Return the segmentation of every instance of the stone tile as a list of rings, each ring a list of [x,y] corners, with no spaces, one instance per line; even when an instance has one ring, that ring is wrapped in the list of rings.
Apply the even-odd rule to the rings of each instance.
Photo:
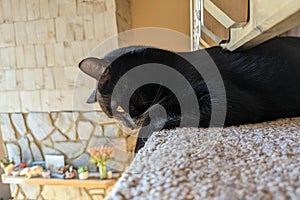
[[[55,121],[58,115],[58,112],[53,112],[50,114],[53,121]]]
[[[76,78],[78,74],[78,72],[79,72],[77,68],[73,67],[64,67],[65,77],[67,82],[68,88],[73,88],[75,85]],[[77,65],[77,63],[72,62],[72,65]]]
[[[58,151],[53,148],[46,146],[47,145],[42,145],[42,151],[43,155],[52,154],[60,154],[62,153]]]
[[[100,111],[96,112],[86,112],[82,115],[87,119],[93,121],[95,123],[103,122],[108,121],[112,120],[111,119],[107,117],[107,115],[103,112],[99,112]]]
[[[75,63],[79,63],[83,58],[82,43],[81,41],[75,41],[71,43],[72,54],[73,54],[74,59]]]
[[[94,200],[103,200],[104,198],[104,196],[102,195],[93,195],[92,198]]]
[[[46,112],[50,112],[51,108],[50,110],[50,102],[49,91],[47,90],[42,90],[40,91],[41,97],[41,103],[42,111]]]
[[[95,164],[89,162],[90,158],[89,154],[85,153],[79,156],[79,157],[75,159],[70,162],[72,166],[73,165],[74,167],[83,166],[87,166],[89,167],[89,171],[96,171],[96,167]]]
[[[41,15],[39,7],[40,2],[38,1],[40,0],[26,0],[27,12],[27,20],[34,20],[39,19]]]
[[[16,136],[13,128],[10,122],[9,115],[7,114],[0,114],[0,120],[1,132],[3,141],[11,141],[16,140]]]
[[[116,1],[114,0],[105,0],[105,2],[107,10],[111,10],[115,11],[116,9]]]
[[[103,15],[104,21],[104,34],[106,38],[110,37],[118,33],[117,28],[116,16],[116,12],[114,11],[107,11],[105,12],[104,13],[104,17]]]
[[[103,126],[104,132],[104,136],[109,137],[118,137],[119,135],[119,129],[117,125],[115,124],[107,124],[109,125],[105,125]]]
[[[89,194],[93,195],[100,194],[105,194],[105,190],[104,189],[100,189],[99,188],[95,189],[91,189],[89,190]]]
[[[73,54],[72,55],[71,43],[69,42],[64,42],[64,47],[65,61],[67,66],[70,66],[75,64]],[[67,73],[66,74],[67,76]]]
[[[17,68],[16,63],[16,58],[15,47],[10,47],[8,48],[9,52],[10,62],[10,67],[14,69],[16,69]]]
[[[54,54],[55,62],[56,66],[63,67],[65,66],[65,61],[64,48],[63,43],[55,43],[54,46]]]
[[[37,39],[36,43],[39,44],[44,44],[48,43],[48,20],[37,20],[36,23]],[[38,61],[38,58],[37,59]]]
[[[88,147],[94,147],[103,145],[107,145],[108,143],[107,138],[97,136],[93,136],[89,142]]]
[[[43,89],[44,87],[43,73],[42,69],[35,69],[34,72],[33,77],[34,75],[34,81],[36,90],[37,89]]]
[[[60,90],[61,104],[61,109],[59,110],[68,111],[74,110],[73,103],[73,89],[69,89],[65,90]],[[66,80],[66,84],[68,84],[67,82]]]
[[[23,72],[23,78],[22,82],[23,84],[23,88],[26,90],[31,90],[35,89],[35,77],[33,77],[34,73],[34,69],[24,69]]]
[[[41,112],[42,110],[41,102],[41,98],[40,95],[41,95],[39,90],[33,90],[35,91],[31,91],[31,95],[32,99],[31,99],[33,107],[30,111],[33,112]]]
[[[10,23],[1,23],[0,29],[2,33],[0,41],[1,41],[0,47],[5,47],[14,46],[15,44],[15,36],[14,25]]]
[[[49,67],[53,67],[55,64],[54,49],[53,44],[46,44],[45,48],[46,48],[47,65]]]
[[[53,145],[53,140],[52,142],[51,138],[49,138],[44,140],[43,139],[42,144],[50,147],[54,146]]]
[[[78,135],[80,140],[88,140],[90,137],[94,128],[92,124],[90,122],[84,121],[82,121],[78,123],[78,127],[77,128]]]
[[[26,24],[26,28],[27,38],[28,44],[35,44],[37,40],[36,24],[36,22],[34,21],[27,21]]]
[[[75,120],[74,120],[72,112],[60,112],[59,114],[58,112],[57,118],[55,120],[54,125],[60,130],[64,133],[71,128],[71,127],[74,123]]]
[[[46,68],[44,69],[43,70],[44,86],[45,89],[53,89],[55,88],[54,79],[53,73],[52,69]]]
[[[67,141],[68,140],[66,136],[61,133],[60,131],[56,130],[57,131],[53,131],[55,132],[51,134],[51,138],[53,142],[60,142]]]
[[[59,142],[61,143],[56,143],[54,144],[54,148],[62,152],[66,155],[68,159],[72,159],[77,157],[81,155],[84,152],[85,148],[85,143],[83,142]]]
[[[0,95],[0,110],[3,112],[7,112],[7,103],[6,92],[1,92]]]
[[[30,91],[21,91],[20,94],[21,104],[22,112],[26,112],[25,113],[33,110],[33,105],[31,99],[32,101],[32,96]]]
[[[26,67],[32,68],[36,67],[35,50],[34,46],[32,45],[24,45],[24,53],[25,63]]]
[[[44,45],[35,45],[36,58],[37,66],[37,67],[41,67],[43,68],[47,66],[46,54]]]
[[[48,19],[48,43],[55,43],[56,41],[55,25],[54,21],[56,20],[54,19]]]
[[[48,1],[49,7],[49,12],[50,18],[54,18],[58,17],[59,2],[58,0],[54,0],[52,1]]]
[[[34,139],[32,135],[31,134],[27,134],[26,136],[29,140],[30,142],[34,142]]]
[[[75,125],[74,123],[71,128],[63,134],[68,137],[69,140],[76,140],[77,137]]]
[[[23,46],[18,46],[15,48],[16,54],[17,55],[18,55],[16,58],[17,63],[17,67],[20,68],[25,66],[25,62],[24,53]]]
[[[29,146],[29,143],[28,138],[24,137],[23,137],[18,140],[18,143],[21,149],[21,157],[22,155],[21,160],[23,162],[32,161],[33,159]]]
[[[27,37],[25,23],[23,22],[17,22],[15,23],[14,24],[14,30],[16,31],[14,31],[16,35],[15,34],[16,40],[16,44],[18,45],[22,45],[27,44]]]
[[[12,122],[14,126],[20,135],[24,136],[27,131],[24,120],[23,115],[20,113],[15,113],[11,114],[11,116]]]
[[[14,70],[7,70],[5,71],[6,85],[6,89],[9,90],[15,90],[17,86],[16,81],[16,71]]]
[[[20,160],[21,154],[19,146],[13,143],[7,143],[6,146],[6,148],[9,159],[13,159],[16,164],[18,164],[22,161]]]
[[[20,187],[16,184],[9,184],[10,188],[11,196],[14,197],[15,197],[18,192],[19,188]]]
[[[68,41],[67,34],[67,28],[66,21],[66,17],[59,17],[55,19],[56,35],[57,41],[60,42]]]
[[[61,68],[56,68],[52,69],[52,73],[54,78],[55,85],[55,89],[67,89],[67,83],[65,79],[65,73],[63,67],[59,67]]]
[[[105,36],[105,32],[103,31],[104,29],[104,14],[102,13],[97,13],[93,15],[94,23],[95,39],[97,39],[102,42],[103,41],[104,41],[106,37]]]
[[[83,24],[83,17],[81,16],[75,16],[77,17],[72,17],[72,28],[73,34],[75,38],[73,39],[76,41],[81,41],[80,43],[82,44],[82,42],[85,38],[84,39]]]
[[[6,91],[6,84],[5,71],[3,70],[1,70],[0,75],[0,90],[2,91]],[[1,65],[1,60],[0,63]]]
[[[125,167],[123,166],[125,165],[120,162],[116,161],[112,160],[114,161],[110,161],[108,164],[108,168],[113,171],[124,171]]]
[[[40,161],[44,160],[40,150],[36,144],[35,143],[31,143],[31,146],[30,144],[31,151],[33,155],[33,160],[36,161]]]
[[[67,16],[71,17],[76,16],[77,13],[75,12],[77,11],[76,6],[76,1],[59,1],[59,16]]]
[[[40,141],[46,138],[51,132],[54,128],[52,125],[51,119],[47,113],[29,113],[27,117],[27,124],[35,138]]]
[[[7,68],[11,67],[8,65],[10,65],[9,52],[8,48],[3,48],[1,49],[0,50],[0,56],[2,64],[3,67]]]
[[[21,110],[21,105],[19,96],[19,92],[15,91],[8,91],[5,93],[6,97],[6,108],[7,112],[20,112]],[[3,113],[3,110],[2,111]]]
[[[41,186],[37,185],[32,185],[22,184],[24,185],[20,185],[20,186],[22,189],[26,194],[26,198],[29,199],[37,199],[39,195],[41,188]]]
[[[49,92],[50,108],[51,111],[61,111],[63,107],[62,106],[62,99],[60,90],[50,90]]]
[[[84,32],[85,38],[86,40],[91,39],[95,38],[94,37],[94,32],[93,19],[93,15],[84,15],[83,18]]]
[[[60,187],[54,186],[44,186],[42,193],[41,193],[44,199],[59,199],[69,200],[80,199],[89,200],[90,198],[88,194],[83,190],[81,190],[75,187],[71,187],[61,186]]]
[[[94,134],[96,136],[103,136],[103,130],[102,126],[99,126],[99,125],[95,127]]]

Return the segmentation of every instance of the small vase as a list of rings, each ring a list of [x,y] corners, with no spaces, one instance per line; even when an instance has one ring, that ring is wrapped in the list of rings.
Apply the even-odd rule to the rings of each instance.
[[[108,177],[107,176],[106,165],[100,165],[99,168],[99,173],[100,179],[104,179]]]
[[[87,171],[85,172],[83,172],[78,175],[79,177],[79,179],[84,180],[88,179],[89,175],[89,172]]]

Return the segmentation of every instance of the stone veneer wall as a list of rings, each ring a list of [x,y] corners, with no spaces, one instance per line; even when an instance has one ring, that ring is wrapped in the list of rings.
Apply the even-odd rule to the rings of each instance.
[[[85,150],[89,147],[104,144],[112,145],[116,148],[115,159],[109,166],[116,170],[123,170],[128,164],[132,158],[132,153],[135,143],[135,138],[119,128],[114,122],[106,117],[97,104],[89,105],[85,103],[87,96],[95,86],[95,81],[79,72],[77,65],[83,58],[87,57],[94,48],[112,36],[131,28],[130,0],[4,0],[0,0],[0,131],[5,149],[9,157],[14,159],[16,163],[29,160],[36,161],[43,160],[46,154],[57,153],[64,154],[66,162],[76,166],[88,163],[88,156]],[[11,192],[15,199],[100,199],[104,196],[102,189],[93,189],[66,187],[22,185],[11,185]],[[105,43],[105,49],[111,50],[119,46],[118,38],[114,38]],[[90,165],[91,170],[96,166]]]
[[[111,161],[111,167],[121,172],[128,164],[131,160],[135,144],[136,137],[128,134],[116,125],[101,112],[54,112],[52,113],[33,113],[23,114],[19,113],[7,114],[0,114],[1,130],[3,142],[6,148],[8,155],[17,163],[30,161],[40,161],[44,160],[46,154],[63,154],[67,163],[77,166],[88,164],[89,156],[86,152],[87,148],[102,145],[110,145],[114,146],[116,150],[113,163]],[[95,170],[94,165],[90,165],[90,168]]]
[[[20,113],[6,114],[0,114],[1,130],[4,143],[8,154],[16,163],[25,162],[29,160],[34,161],[44,160],[45,154],[63,154],[67,163],[76,166],[89,164],[90,169],[95,171],[95,165],[88,163],[89,157],[86,151],[88,147],[98,146],[102,144],[111,145],[116,149],[114,160],[108,166],[114,170],[121,171],[131,162],[133,156],[132,152],[135,146],[136,137],[129,135],[117,126],[101,112],[54,112],[52,113],[32,113],[24,114]],[[11,194],[17,199],[63,199],[59,197],[66,197],[69,199],[99,199],[101,196],[104,197],[104,190],[100,188],[95,189],[66,187],[15,185],[11,185]]]
[[[68,110],[93,110],[95,108],[84,103],[80,104],[72,105],[73,90],[80,86],[90,88],[92,81],[78,83],[76,78],[78,75],[78,63],[102,42],[121,31],[130,29],[131,25],[130,4],[130,0],[61,0],[25,0],[0,0],[0,7],[0,112],[30,112],[34,111],[41,112],[45,112]],[[118,47],[118,39],[114,38],[105,46],[109,49],[114,49]]]

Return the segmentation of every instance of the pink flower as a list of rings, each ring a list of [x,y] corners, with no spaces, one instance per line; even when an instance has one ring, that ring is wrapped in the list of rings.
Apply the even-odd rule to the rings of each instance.
[[[95,163],[99,166],[104,165],[106,165],[113,157],[114,152],[114,148],[109,146],[102,145],[101,147],[94,147],[90,148],[87,150],[91,157],[90,162]]]

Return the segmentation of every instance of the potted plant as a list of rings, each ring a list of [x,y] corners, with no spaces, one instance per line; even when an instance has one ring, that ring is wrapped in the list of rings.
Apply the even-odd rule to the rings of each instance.
[[[0,160],[0,165],[3,170],[4,170],[6,176],[7,175],[11,175],[11,174],[14,169],[15,164],[13,160],[9,160],[9,159],[7,156],[4,160]]]
[[[88,150],[89,153],[91,157],[90,162],[92,163],[96,163],[99,168],[99,171],[100,179],[104,179],[107,178],[107,173],[106,169],[107,165],[108,162],[113,159],[114,149],[113,147],[107,146],[103,145],[105,146],[97,147],[93,147],[89,149]]]
[[[77,170],[79,179],[83,180],[88,179],[89,175],[88,170],[88,166],[79,166]]]

